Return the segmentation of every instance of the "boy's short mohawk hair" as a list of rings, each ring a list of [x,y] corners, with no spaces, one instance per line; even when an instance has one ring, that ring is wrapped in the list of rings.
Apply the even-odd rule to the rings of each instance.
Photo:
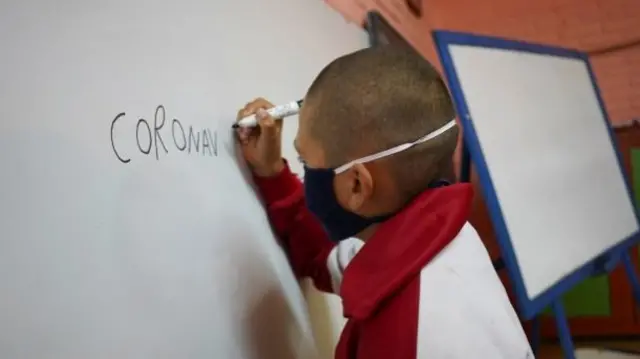
[[[341,165],[350,160],[384,150],[403,143],[412,142],[441,127],[455,118],[455,110],[446,86],[436,69],[421,56],[410,48],[388,45],[365,49],[340,57],[325,67],[310,86],[305,101],[308,111],[311,134],[322,144],[327,160],[332,167]],[[431,181],[439,179],[453,180],[452,159],[457,143],[458,130],[456,126],[432,140],[389,158],[388,162],[398,187],[411,198],[425,189]]]

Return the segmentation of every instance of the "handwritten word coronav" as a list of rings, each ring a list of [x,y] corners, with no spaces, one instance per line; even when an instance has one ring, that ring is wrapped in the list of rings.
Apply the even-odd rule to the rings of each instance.
[[[164,106],[160,105],[156,108],[154,116],[153,127],[145,118],[138,118],[135,128],[135,134],[138,149],[141,154],[155,156],[156,160],[160,160],[162,151],[166,155],[173,151],[197,155],[214,157],[218,155],[217,148],[217,133],[208,128],[199,129],[195,129],[190,125],[186,129],[179,119],[173,118],[170,124],[166,119],[166,112]],[[122,121],[126,121],[126,114],[123,112],[114,117],[111,123],[111,145],[114,153],[118,160],[123,163],[129,163],[131,160],[130,155],[118,150],[115,144],[114,137],[114,130]]]

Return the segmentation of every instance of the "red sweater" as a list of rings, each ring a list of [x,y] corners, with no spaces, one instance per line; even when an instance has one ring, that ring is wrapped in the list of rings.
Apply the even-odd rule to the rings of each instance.
[[[381,224],[374,235],[364,244],[356,239],[346,240],[337,245],[330,241],[319,223],[306,207],[302,184],[287,167],[283,172],[273,178],[256,178],[256,183],[266,204],[269,217],[277,235],[285,249],[297,277],[311,277],[319,290],[337,293],[342,298],[345,316],[348,320],[336,349],[336,359],[482,358],[499,359],[533,358],[525,335],[477,233],[466,221],[471,208],[472,188],[469,184],[459,184],[427,190],[394,217]]]

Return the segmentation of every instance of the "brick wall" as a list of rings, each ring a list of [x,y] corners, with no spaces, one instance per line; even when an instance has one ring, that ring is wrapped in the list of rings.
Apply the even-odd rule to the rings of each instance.
[[[586,51],[596,51],[618,45],[632,43],[640,41],[640,0],[423,0],[424,14],[422,18],[415,18],[405,4],[405,0],[326,0],[352,22],[362,23],[367,10],[377,9],[417,48],[430,60],[438,62],[429,32],[433,29],[445,29],[479,33],[575,48]],[[592,56],[592,62],[610,117],[614,123],[640,116],[640,44],[626,49]]]

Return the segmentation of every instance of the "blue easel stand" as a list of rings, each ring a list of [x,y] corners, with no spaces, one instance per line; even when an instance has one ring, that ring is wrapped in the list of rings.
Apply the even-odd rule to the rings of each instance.
[[[531,320],[532,326],[531,332],[530,345],[535,356],[536,354],[537,356],[541,343],[541,336],[540,319],[538,315]]]
[[[561,303],[561,299],[557,299],[552,305],[552,310],[554,314],[555,319],[559,338],[562,349],[564,353],[565,359],[575,359],[575,351],[569,327],[565,312],[563,307]]]
[[[632,287],[633,293],[636,301],[640,306],[640,279],[639,279],[628,252],[624,252],[621,259],[626,272]]]

